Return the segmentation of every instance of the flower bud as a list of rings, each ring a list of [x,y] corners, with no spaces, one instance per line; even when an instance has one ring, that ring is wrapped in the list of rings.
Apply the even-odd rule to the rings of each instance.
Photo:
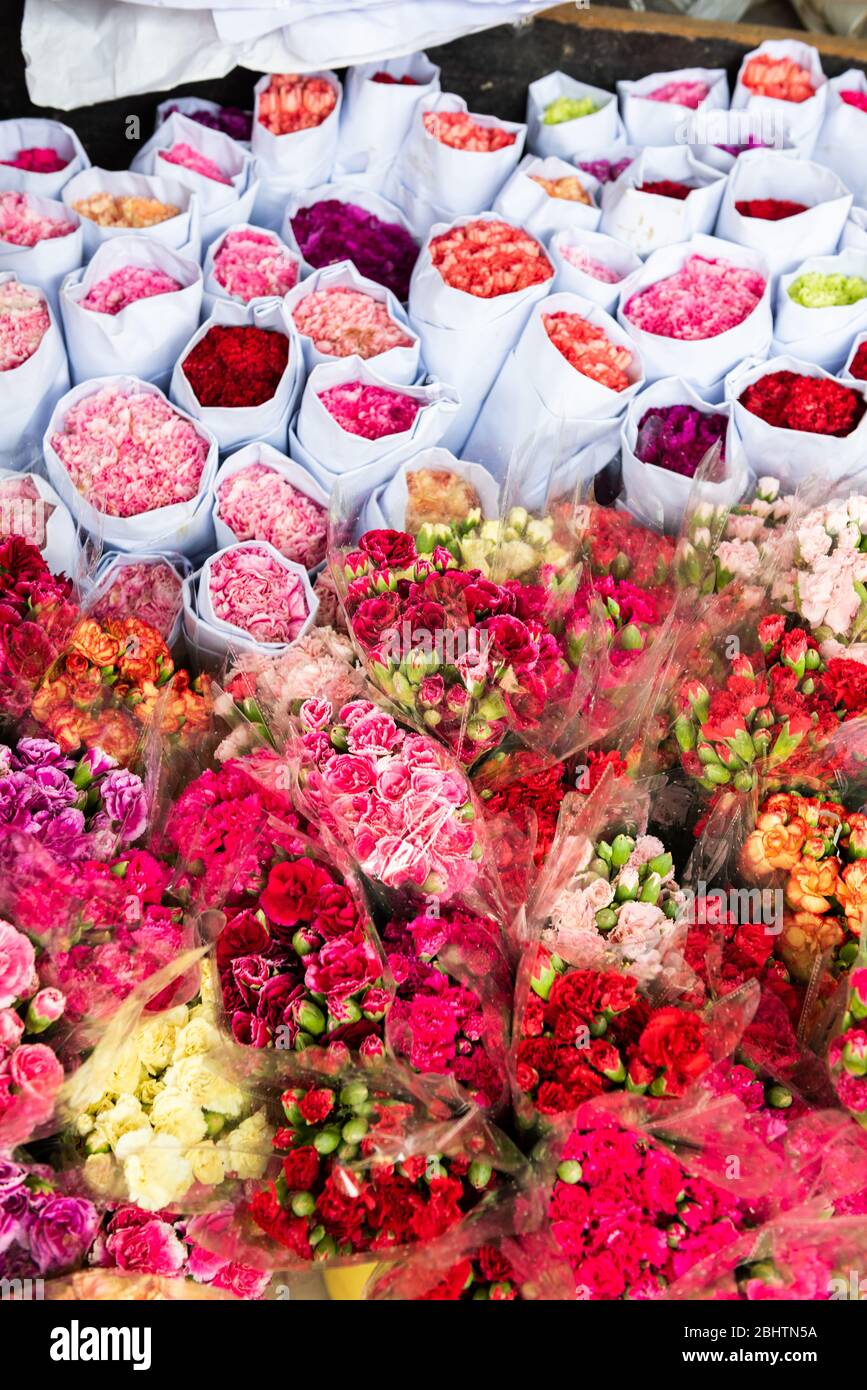
[[[557,1176],[559,1180],[569,1185],[574,1185],[580,1182],[583,1176],[583,1172],[581,1163],[575,1160],[567,1160],[560,1163],[557,1169]]]
[[[25,1022],[26,1032],[31,1033],[40,1033],[59,1020],[64,1011],[66,999],[62,992],[56,988],[48,987],[38,991],[29,1004]]]

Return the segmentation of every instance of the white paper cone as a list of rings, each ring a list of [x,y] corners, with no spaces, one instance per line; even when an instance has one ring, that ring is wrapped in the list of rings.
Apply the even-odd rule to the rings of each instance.
[[[440,69],[429,61],[425,53],[414,53],[407,58],[387,59],[350,68],[346,76],[335,172],[336,177],[348,177],[357,184],[377,190],[381,188],[391,166],[399,156],[418,105],[440,91]],[[414,84],[385,84],[372,80],[378,72],[386,72],[397,78],[408,76],[414,78]]]
[[[214,270],[215,261],[227,237],[240,232],[252,232],[269,238],[275,249],[291,259],[297,266],[299,280],[301,275],[301,259],[297,252],[288,247],[273,230],[245,222],[232,225],[209,245],[203,259],[202,268],[204,287],[202,307],[203,317],[208,317],[213,313],[215,304],[220,299],[240,305],[250,302],[230,293],[219,283]]]
[[[689,405],[706,414],[720,414],[726,416],[725,475],[719,483],[702,483],[702,494],[711,505],[723,507],[732,505],[744,495],[750,476],[745,454],[733,420],[733,408],[730,402],[715,404],[704,401],[684,380],[671,377],[654,382],[629,402],[622,426],[621,441],[622,475],[626,504],[629,509],[646,515],[661,516],[666,532],[677,532],[681,526],[693,485],[693,479],[656,465],[640,462],[635,453],[640,422],[647,411],[655,407]]]
[[[777,152],[769,155],[761,151],[750,151],[740,156],[727,184],[720,209],[716,233],[720,237],[757,250],[764,255],[774,276],[793,270],[808,256],[831,255],[835,251],[852,204],[852,195],[832,171],[793,155]],[[736,203],[757,198],[769,198],[806,204],[806,211],[776,222],[744,216],[737,211]]]
[[[175,111],[155,132],[132,160],[131,171],[155,177],[172,179],[196,195],[200,207],[202,244],[206,247],[232,224],[249,218],[253,209],[257,188],[253,159],[244,147],[223,133],[204,126]],[[167,160],[161,155],[179,143],[187,144],[205,157],[215,162],[230,181],[224,183]]]
[[[84,169],[90,166],[90,161],[78,136],[72,128],[60,122],[40,117],[24,117],[0,122],[0,189],[31,193],[55,200],[67,182]],[[65,167],[55,173],[37,173],[13,167],[3,161],[16,158],[21,149],[54,148],[61,158],[66,157],[68,161]]]
[[[76,525],[70,513],[53,487],[38,473],[20,473],[11,468],[0,468],[0,537],[19,533],[38,546],[49,569],[53,574],[75,577],[78,569],[80,548]],[[27,496],[5,497],[3,484],[13,480],[16,486],[38,494],[37,500]]]
[[[208,547],[212,537],[211,519],[207,499],[217,465],[218,452],[216,440],[200,422],[182,410],[177,411],[192,423],[208,444],[208,453],[196,497],[187,502],[159,508],[128,518],[109,516],[99,511],[75,487],[51,443],[52,436],[59,431],[70,408],[81,400],[109,386],[116,386],[125,393],[165,395],[156,386],[133,377],[117,375],[87,381],[72,388],[55,406],[44,437],[43,446],[49,480],[57,491],[79,525],[109,546],[125,552],[141,550],[176,550],[185,555],[193,555]]]
[[[431,446],[439,442],[458,409],[460,398],[450,386],[437,382],[424,386],[407,386],[399,388],[401,392],[423,403],[410,429],[373,440],[350,434],[339,425],[319,399],[321,392],[331,387],[356,380],[392,390],[398,389],[380,376],[373,366],[357,357],[349,357],[315,367],[308,379],[302,398],[296,427],[298,440],[303,449],[315,459],[321,461],[331,472],[344,473],[378,461],[386,454],[401,462],[421,448]]]
[[[294,321],[293,310],[309,293],[320,290],[348,288],[361,291],[386,306],[389,316],[413,339],[412,346],[394,348],[367,359],[383,379],[398,385],[409,385],[417,381],[420,367],[420,344],[418,336],[411,326],[406,312],[392,293],[384,287],[360,275],[351,261],[343,261],[313,272],[284,297],[283,305],[286,318],[291,321],[301,343],[307,374],[320,364],[341,359],[323,353],[315,346],[311,338],[300,331]]]
[[[813,377],[830,378],[831,374],[814,364],[786,356],[779,356],[760,363],[748,360],[732,371],[726,379],[726,399],[734,403],[734,419],[750,467],[756,474],[777,477],[786,488],[795,488],[810,475],[821,475],[832,483],[862,467],[867,445],[867,413],[849,436],[842,438],[771,426],[740,404],[739,397],[758,378],[776,371],[790,371]],[[850,381],[846,384],[867,397],[867,384]]]
[[[711,233],[715,224],[726,181],[718,171],[700,163],[686,146],[647,147],[615,182],[603,187],[601,198],[603,212],[599,230],[625,243],[642,256],[675,242],[687,240],[698,233]],[[664,179],[695,185],[694,189],[685,200],[637,191],[641,184]]]
[[[499,514],[499,487],[492,475],[482,466],[467,460],[458,460],[448,450],[441,448],[429,448],[421,451],[399,467],[390,481],[376,491],[370,499],[371,506],[364,511],[363,530],[384,528],[404,530],[409,496],[407,482],[407,474],[425,470],[454,474],[474,489],[479,498],[483,519],[496,519]]]
[[[647,146],[666,146],[689,143],[685,136],[692,120],[713,111],[728,110],[729,90],[725,69],[687,68],[648,75],[636,81],[617,81],[617,89],[627,141],[632,144]],[[649,94],[672,82],[702,82],[709,88],[708,94],[696,109],[676,103],[652,100]]]
[[[184,349],[173,370],[169,395],[174,404],[200,421],[216,438],[221,452],[237,449],[254,440],[268,443],[279,449],[285,445],[289,420],[294,410],[303,377],[302,358],[297,336],[286,322],[282,312],[282,301],[276,298],[255,300],[246,306],[227,300],[215,301],[213,315],[202,324]],[[289,354],[286,368],[273,397],[261,405],[245,407],[203,407],[197,399],[184,371],[185,358],[214,325],[248,325],[282,333],[289,340]]]
[[[527,141],[529,149],[541,157],[557,156],[570,159],[576,150],[611,144],[616,140],[620,125],[617,100],[613,93],[581,82],[560,71],[555,71],[529,84],[527,96]],[[552,125],[544,124],[544,113],[548,106],[561,95],[578,100],[586,96],[595,101],[599,109],[585,116]]]
[[[850,249],[861,250],[867,250],[867,208],[852,206],[847,220],[844,225],[840,240],[839,248],[841,251]]]
[[[602,233],[577,229],[568,229],[554,234],[548,245],[549,255],[556,268],[555,292],[571,292],[598,304],[609,313],[615,312],[623,280],[642,267],[641,259],[631,248]],[[606,266],[620,278],[614,282],[602,281],[576,267],[567,258],[563,248],[576,248],[585,252],[588,256]]]
[[[69,388],[69,370],[61,330],[47,295],[39,286],[23,284],[23,288],[33,290],[40,294],[48,309],[50,324],[35,352],[18,367],[0,372],[0,463],[13,472],[27,467],[33,454],[40,450],[41,440],[55,404]],[[16,279],[9,271],[0,274],[0,284]]]
[[[543,158],[528,154],[494,200],[493,211],[504,214],[508,219],[519,224],[546,244],[553,234],[571,228],[593,230],[598,226],[602,212],[599,206],[600,186],[593,176],[575,169],[574,165],[555,157]],[[542,186],[535,182],[533,176],[554,180],[564,177],[577,177],[592,201],[590,205],[576,201],[550,196]]]
[[[285,206],[281,226],[281,235],[286,244],[299,255],[302,265],[302,276],[306,276],[323,267],[315,267],[305,260],[292,228],[292,220],[301,208],[307,208],[320,201],[333,200],[354,205],[372,214],[382,222],[401,225],[405,230],[409,230],[406,219],[395,205],[380,195],[347,182],[323,185],[291,196]]]
[[[840,373],[840,379],[844,381],[859,383],[865,379],[854,376],[851,369],[855,358],[860,347],[867,339],[867,332],[861,332],[855,338],[852,344],[842,371]]]
[[[25,195],[28,203],[39,215],[71,224],[74,229],[71,233],[43,240],[30,247],[22,246],[0,239],[0,273],[9,272],[23,283],[37,287],[43,291],[52,308],[57,312],[59,286],[66,275],[81,265],[84,257],[84,241],[83,220],[61,202],[30,193]]]
[[[640,351],[648,382],[678,376],[712,401],[714,384],[719,385],[726,373],[745,357],[764,357],[771,347],[772,325],[770,274],[766,261],[760,254],[714,237],[696,236],[686,242],[659,249],[648,260],[645,265],[622,284],[617,317]],[[656,282],[676,273],[693,254],[709,259],[721,259],[757,272],[765,279],[765,291],[757,306],[747,318],[733,328],[709,338],[693,341],[668,338],[637,327],[627,315],[626,308],[633,296]]]
[[[867,281],[867,251],[847,250],[834,256],[808,258],[794,272],[781,277],[777,290],[773,353],[808,359],[834,373],[841,370],[848,357],[853,335],[867,329],[867,296],[851,305],[806,309],[791,299],[788,290],[803,275],[811,272],[857,276]]]
[[[784,138],[797,148],[802,157],[810,159],[824,119],[827,96],[827,80],[823,74],[818,50],[806,42],[785,39],[765,41],[756,49],[746,54],[742,61],[732,100],[732,110],[746,109],[756,124],[754,135],[768,143],[781,144]],[[801,103],[754,95],[743,84],[742,77],[750,60],[759,54],[766,54],[774,59],[789,58],[811,73],[815,90],[814,95]]]
[[[101,243],[118,236],[140,235],[154,239],[194,259],[199,259],[201,240],[200,214],[197,196],[176,180],[167,176],[156,177],[128,171],[112,171],[93,166],[75,176],[63,188],[62,199],[68,210],[74,209],[74,204],[101,192],[115,197],[132,196],[153,199],[179,208],[178,214],[152,226],[140,228],[102,226],[85,216],[80,217],[83,239],[83,260],[88,261]]]
[[[321,70],[304,73],[306,77],[320,77],[332,86],[336,96],[336,105],[328,116],[317,126],[284,135],[275,135],[259,121],[259,96],[270,86],[271,76],[266,74],[254,86],[254,118],[251,148],[263,176],[291,180],[295,187],[313,187],[327,181],[331,175],[337,151],[343,90],[334,71]]]
[[[168,552],[104,553],[97,568],[93,583],[87,595],[87,609],[91,612],[110,591],[119,576],[119,571],[130,564],[167,565],[175,574],[181,587],[178,612],[170,631],[165,638],[166,644],[170,649],[176,645],[182,629],[183,609],[183,584],[191,570],[190,562],[179,552]]]
[[[867,113],[841,99],[841,92],[854,91],[867,95],[867,74],[861,69],[852,68],[827,83],[827,104],[824,120],[819,133],[813,156],[817,162],[831,169],[852,192],[856,199],[863,199],[867,193],[867,162],[855,152],[863,152],[867,145]]]
[[[155,115],[155,129],[157,129],[176,111],[192,119],[194,113],[206,111],[215,116],[225,107],[220,103],[196,97],[174,97],[158,104]],[[246,149],[250,149],[250,140],[237,139],[236,143]],[[252,112],[246,110],[245,114],[252,118]]]
[[[228,550],[244,549],[252,547],[263,548],[287,570],[297,577],[303,589],[308,616],[293,641],[299,640],[313,625],[319,604],[311,585],[307,571],[284,558],[269,544],[257,541],[235,543],[219,550],[209,556],[200,570],[185,580],[183,590],[183,624],[186,637],[198,652],[211,659],[219,659],[230,654],[258,652],[278,655],[293,643],[266,643],[257,641],[238,627],[217,617],[212,606],[209,588],[209,576],[214,563]]]
[[[399,449],[393,454],[386,453],[374,463],[340,473],[327,468],[300,444],[296,429],[298,416],[289,429],[289,457],[300,464],[321,486],[330,498],[335,488],[357,480],[360,491],[365,497],[371,495],[389,479],[404,460],[404,453]]]
[[[586,427],[587,420],[608,419],[620,415],[633,395],[640,390],[645,380],[639,354],[627,333],[597,305],[569,293],[551,295],[532,311],[525,328],[481,410],[464,450],[466,456],[486,465],[496,479],[503,479],[516,450],[526,441],[546,460],[559,462],[575,454],[588,441]],[[560,312],[575,313],[603,330],[612,343],[628,348],[633,360],[627,370],[631,385],[618,393],[577,371],[553,344],[546,331],[542,316]]]
[[[481,406],[511,348],[516,344],[533,306],[548,294],[554,277],[527,289],[484,300],[447,285],[431,262],[429,240],[450,229],[445,223],[434,226],[417,262],[410,285],[409,308],[410,321],[421,337],[422,358],[427,369],[437,379],[461,381],[461,408],[441,443],[459,454]],[[455,220],[454,227],[478,220],[509,220],[487,212],[478,218],[465,217]]]
[[[296,490],[324,508],[328,507],[328,493],[315,478],[300,465],[269,445],[257,442],[248,445],[226,458],[220,466],[214,480],[212,512],[214,531],[217,547],[228,547],[241,540],[221,517],[219,491],[222,484],[237,473],[256,464],[260,464],[286,480]]]
[[[64,280],[60,294],[60,306],[74,384],[111,373],[114,366],[121,361],[131,374],[165,388],[176,359],[198,324],[202,298],[202,273],[197,263],[181,256],[161,243],[141,236],[118,237],[101,245],[85,270],[76,271]],[[163,271],[183,286],[180,290],[136,301],[114,315],[92,311],[80,306],[92,286],[127,265]]]

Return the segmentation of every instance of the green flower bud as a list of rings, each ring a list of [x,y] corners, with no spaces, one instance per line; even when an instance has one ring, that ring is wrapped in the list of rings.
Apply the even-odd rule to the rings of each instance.
[[[335,1152],[341,1141],[341,1132],[331,1126],[318,1132],[313,1139],[313,1146],[320,1155],[325,1156]]]
[[[626,864],[635,847],[635,841],[631,836],[624,834],[618,834],[612,844],[611,862],[615,868],[619,868]]]
[[[493,1171],[490,1165],[480,1160],[474,1160],[470,1165],[468,1172],[468,1179],[471,1186],[478,1190],[482,1190],[487,1187],[490,1182],[493,1175]]]
[[[339,1101],[341,1105],[354,1109],[368,1101],[369,1091],[366,1085],[360,1081],[349,1083],[342,1087],[339,1093]]]
[[[572,1185],[579,1183],[582,1179],[583,1171],[581,1163],[574,1160],[567,1160],[560,1163],[557,1169],[557,1176],[559,1180],[567,1184]]]
[[[290,1199],[290,1208],[294,1215],[298,1217],[306,1217],[312,1215],[316,1206],[314,1195],[308,1191],[295,1192]]]

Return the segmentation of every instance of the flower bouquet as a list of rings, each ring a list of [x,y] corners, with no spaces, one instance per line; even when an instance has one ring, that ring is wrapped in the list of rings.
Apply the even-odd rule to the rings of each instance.
[[[69,372],[66,353],[55,315],[44,290],[34,285],[23,284],[11,270],[0,272],[0,403],[2,410],[0,429],[0,459],[8,455],[7,461],[17,469],[28,447],[37,447],[55,403],[69,389]],[[25,526],[11,527],[7,523],[2,530],[26,530]]]

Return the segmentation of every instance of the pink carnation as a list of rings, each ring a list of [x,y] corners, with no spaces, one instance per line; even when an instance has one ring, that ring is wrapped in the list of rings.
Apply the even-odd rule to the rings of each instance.
[[[614,284],[619,282],[623,277],[617,272],[591,256],[587,251],[578,246],[566,244],[560,248],[563,258],[574,268],[591,276],[602,283]]]
[[[372,440],[409,430],[422,407],[423,403],[401,392],[354,381],[327,388],[318,398],[344,431]]]
[[[285,567],[265,547],[247,546],[230,549],[212,563],[209,579],[209,593],[214,612],[218,618],[239,628],[259,642],[284,644],[295,640],[308,615],[305,594],[300,578]]]
[[[180,416],[162,396],[154,393],[127,394],[115,386],[107,386],[77,401],[67,412],[60,428],[50,442],[77,490],[108,516],[133,517],[165,506],[191,501],[198,492],[208,453],[208,444],[192,423]]]
[[[738,266],[721,258],[714,259],[693,255],[688,258],[681,269],[633,295],[625,306],[626,317],[639,329],[662,336],[687,341],[705,340],[732,329],[745,320],[758,305],[765,290],[765,281],[758,272]]]
[[[0,241],[23,247],[32,247],[41,241],[66,236],[75,231],[75,224],[70,220],[63,218],[49,218],[37,212],[26,194],[11,192],[0,193]]]
[[[665,103],[677,104],[692,109],[697,109],[708,96],[710,89],[706,83],[699,81],[672,81],[664,84],[650,93],[643,94],[644,99]]]
[[[188,169],[201,176],[225,185],[231,185],[231,179],[218,164],[185,142],[178,142],[168,150],[159,151],[160,158],[168,162]]]
[[[182,284],[162,270],[129,265],[120,268],[94,284],[79,302],[81,308],[114,316],[136,301],[181,290]]]
[[[298,331],[311,339],[315,348],[323,354],[338,357],[357,355],[367,360],[397,347],[411,347],[413,340],[391,317],[386,306],[371,295],[358,290],[336,287],[313,291],[300,300],[293,310],[293,318]]]
[[[238,471],[220,484],[217,491],[220,518],[231,530],[239,541],[252,540],[266,541],[287,558],[311,570],[325,558],[327,527],[326,509],[301,492],[275,470],[260,463],[254,463]]]
[[[230,232],[225,235],[214,258],[214,277],[230,296],[246,303],[253,299],[273,295],[282,296],[295,286],[298,280],[298,260],[289,252],[281,248],[276,238],[267,232],[244,229]]]
[[[0,371],[6,371],[20,366],[35,353],[50,325],[50,318],[46,304],[39,291],[25,287],[14,279],[0,285]]]
[[[134,614],[138,619],[158,631],[164,639],[168,637],[181,610],[181,581],[170,565],[164,562],[136,561],[119,565],[116,569],[111,585],[95,606],[93,616],[102,622]]]

